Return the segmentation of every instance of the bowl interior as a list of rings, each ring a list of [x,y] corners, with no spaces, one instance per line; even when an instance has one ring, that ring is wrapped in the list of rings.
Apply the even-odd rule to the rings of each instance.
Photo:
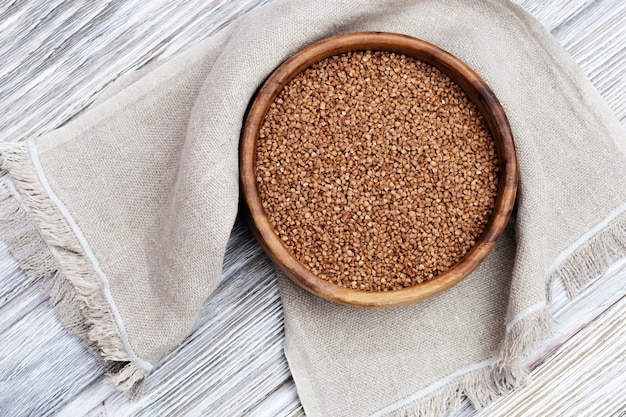
[[[242,133],[240,152],[240,171],[242,192],[253,233],[272,261],[290,278],[304,288],[326,299],[346,304],[364,306],[393,306],[409,304],[426,299],[456,284],[474,270],[487,255],[506,226],[514,204],[517,186],[517,163],[512,133],[503,109],[487,84],[470,68],[452,55],[429,43],[406,35],[376,32],[361,32],[341,35],[323,40],[302,50],[280,65],[270,76],[259,90],[246,116]],[[294,257],[278,237],[265,213],[256,185],[256,154],[257,138],[268,108],[282,89],[287,84],[299,73],[313,64],[331,56],[358,50],[375,50],[393,52],[415,58],[437,68],[459,85],[482,114],[496,146],[499,162],[498,191],[493,211],[481,236],[467,254],[453,267],[433,278],[420,284],[400,290],[381,292],[367,292],[344,288],[316,276]]]

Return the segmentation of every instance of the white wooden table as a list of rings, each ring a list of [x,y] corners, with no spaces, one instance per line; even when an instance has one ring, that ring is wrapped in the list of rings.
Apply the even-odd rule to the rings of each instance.
[[[274,416],[303,414],[282,350],[283,330],[280,298],[270,264],[259,248],[241,218],[236,222],[224,262],[224,282],[206,305],[192,335],[166,357],[148,379],[143,397],[134,402],[102,383],[102,369],[77,340],[65,333],[37,283],[26,279],[8,253],[7,247],[0,242],[0,416],[35,416],[57,414],[61,416],[198,415],[216,416],[257,415]],[[78,0],[0,0],[0,140],[13,141],[50,131],[81,112],[115,79],[156,59],[163,59],[200,42],[241,14],[265,2],[261,0],[98,1]],[[626,412],[626,267],[624,261],[570,302],[557,287],[552,311],[558,320],[555,336],[527,360],[529,368],[536,368],[534,383],[479,412],[484,415],[514,415],[611,416]],[[524,7],[535,15],[570,52],[626,126],[626,0],[517,0]],[[460,415],[474,415],[476,411],[465,405]]]

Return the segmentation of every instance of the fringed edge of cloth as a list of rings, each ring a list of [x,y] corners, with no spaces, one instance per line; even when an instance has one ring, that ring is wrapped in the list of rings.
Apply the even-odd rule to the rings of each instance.
[[[28,278],[32,280],[40,280],[44,291],[50,293],[50,302],[57,307],[57,313],[63,325],[74,335],[82,339],[89,351],[95,355],[106,370],[107,376],[106,381],[135,396],[139,394],[149,371],[132,359],[125,345],[111,307],[105,296],[103,283],[85,254],[72,229],[44,190],[29,155],[27,144],[22,142],[14,144],[0,143],[0,238],[8,244],[13,255]]]

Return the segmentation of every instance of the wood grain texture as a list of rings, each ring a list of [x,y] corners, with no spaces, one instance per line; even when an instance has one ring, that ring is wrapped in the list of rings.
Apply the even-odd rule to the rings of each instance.
[[[286,275],[303,288],[326,299],[344,304],[371,307],[387,307],[405,305],[421,301],[448,289],[470,274],[486,257],[507,225],[514,205],[517,189],[518,171],[514,140],[505,112],[490,88],[473,70],[457,58],[436,46],[416,38],[400,34],[377,32],[360,32],[339,35],[322,40],[299,51],[279,66],[259,89],[245,119],[240,146],[240,173],[242,193],[253,233],[269,257]],[[294,256],[279,238],[265,212],[257,187],[257,139],[267,111],[282,89],[298,74],[312,65],[326,58],[348,52],[362,50],[374,50],[392,52],[412,57],[435,67],[448,76],[462,89],[483,115],[497,149],[500,167],[497,197],[493,211],[483,233],[468,253],[452,268],[425,282],[405,289],[385,292],[364,292],[341,287],[318,277]]]
[[[623,416],[626,411],[626,336],[626,299],[622,298],[611,308],[579,332],[571,337],[533,373],[533,383],[511,394],[510,398],[497,401],[479,411],[478,416],[513,416],[517,415],[540,416]],[[551,402],[534,400],[549,393],[556,393],[560,395],[550,395]],[[613,392],[609,396],[602,386],[612,387]],[[580,360],[582,354],[585,358],[585,362]],[[568,381],[564,386],[563,381]]]
[[[58,415],[63,416],[199,415],[216,416],[290,416],[302,413],[283,353],[282,309],[270,262],[260,250],[243,220],[239,218],[230,240],[224,265],[223,281],[213,298],[206,303],[192,335],[162,361],[159,367],[147,380],[146,394],[137,402],[129,402],[124,395],[102,384],[102,371],[77,340],[63,332],[51,307],[38,292],[38,282],[26,281],[4,245],[0,244],[0,416]],[[117,77],[155,60],[165,58],[193,46],[247,10],[258,6],[262,1],[129,0],[125,1],[42,0],[24,1],[0,1],[0,140],[12,141],[50,131],[81,112]],[[516,406],[525,403],[550,414],[550,406],[559,398],[559,404],[571,404],[576,414],[568,414],[568,408],[561,406],[562,415],[611,416],[625,400],[615,370],[625,374],[625,365],[615,356],[626,343],[624,332],[592,333],[612,337],[609,344],[584,334],[589,325],[616,323],[606,320],[626,293],[626,271],[617,269],[594,283],[570,303],[562,288],[556,290],[551,310],[558,321],[555,336],[528,359],[542,370],[552,369],[546,357],[570,340],[585,340],[571,351],[578,369],[574,374],[556,373],[550,376],[553,385],[522,400],[506,397],[514,415],[533,415]],[[535,15],[567,49],[624,124],[626,120],[626,2],[611,0],[519,0],[519,4]],[[598,372],[607,378],[595,380],[580,377]],[[475,411],[465,403],[461,415],[475,415]],[[503,415],[488,409],[482,415]],[[594,351],[592,358],[586,358],[586,351]]]

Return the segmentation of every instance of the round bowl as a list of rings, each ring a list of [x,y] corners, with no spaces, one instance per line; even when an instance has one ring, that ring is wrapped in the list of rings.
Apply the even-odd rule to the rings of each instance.
[[[468,275],[483,261],[502,233],[509,219],[516,196],[518,172],[515,148],[512,133],[504,111],[490,88],[474,71],[461,61],[443,50],[425,41],[401,34],[374,32],[361,32],[340,35],[320,41],[298,52],[278,67],[270,76],[257,93],[248,111],[243,128],[240,147],[240,177],[243,197],[253,232],[269,257],[288,277],[307,290],[326,299],[350,305],[365,306],[396,306],[414,303],[438,294],[459,282]],[[453,267],[429,280],[405,289],[381,292],[368,292],[344,288],[318,277],[294,257],[278,237],[265,213],[257,188],[256,179],[256,164],[257,138],[268,108],[283,87],[299,73],[313,64],[331,56],[358,50],[372,50],[393,52],[415,58],[437,68],[457,83],[482,114],[496,146],[499,162],[498,189],[494,208],[483,233],[466,255]]]

